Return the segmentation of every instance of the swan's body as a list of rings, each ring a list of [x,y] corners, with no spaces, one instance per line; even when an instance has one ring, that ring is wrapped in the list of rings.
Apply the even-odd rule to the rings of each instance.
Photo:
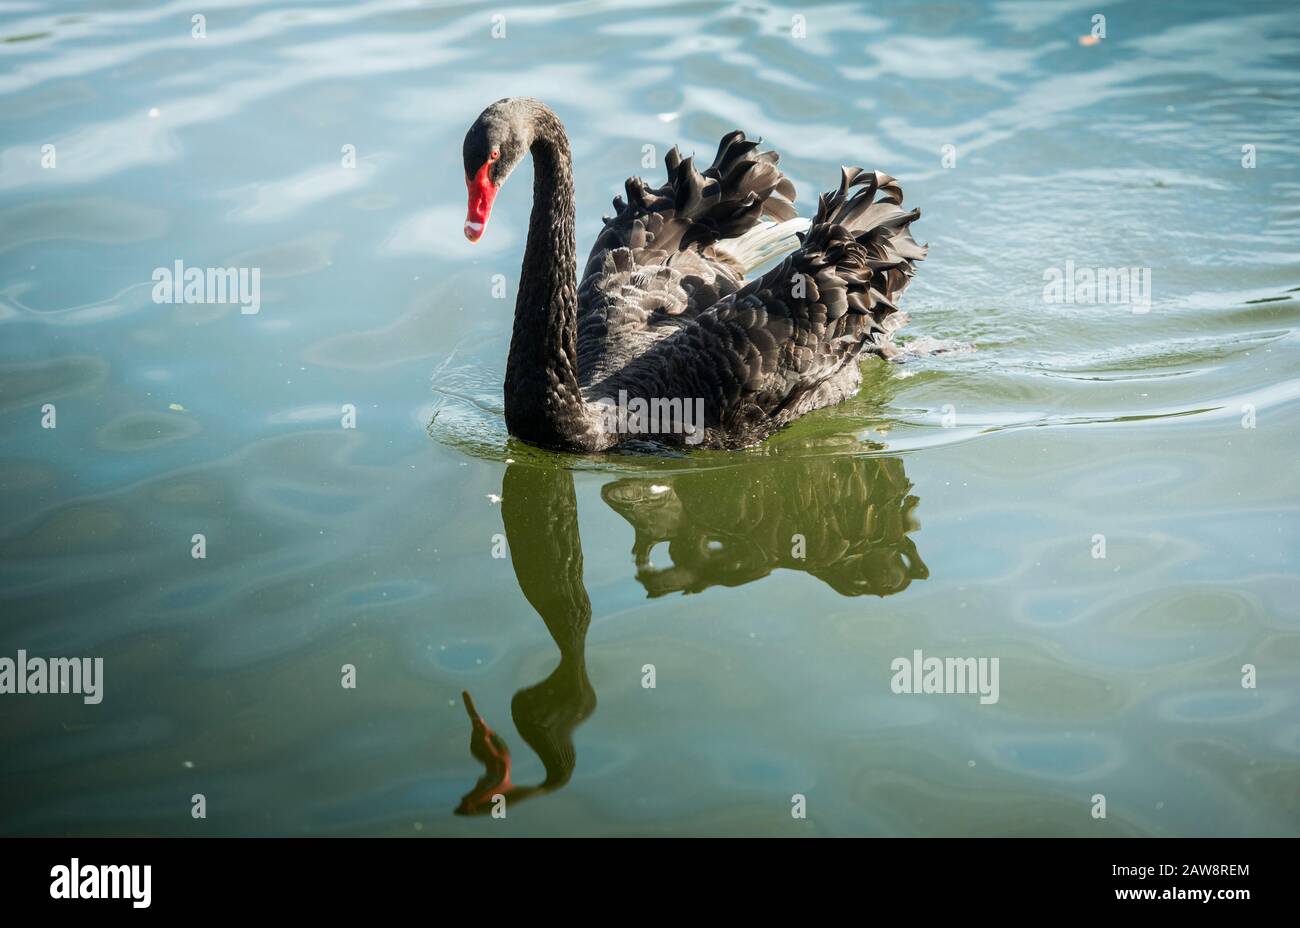
[[[890,333],[907,320],[894,304],[927,250],[914,241],[907,227],[920,213],[901,209],[902,191],[889,176],[846,167],[838,190],[823,195],[810,225],[794,219],[794,187],[776,166],[778,157],[735,131],[723,138],[713,164],[702,172],[674,149],[667,155],[668,183],[654,190],[637,177],[626,181],[627,201],[617,197],[578,282],[571,164],[567,138],[556,114],[538,101],[514,97],[487,108],[466,136],[464,154],[470,205],[465,234],[474,242],[482,235],[496,191],[527,150],[534,160],[534,196],[505,381],[505,418],[511,435],[541,446],[592,453],[635,439],[718,448],[750,446],[801,415],[852,396],[860,382],[858,359],[862,353],[891,354]],[[746,282],[744,274],[786,250],[790,252],[773,270]]]

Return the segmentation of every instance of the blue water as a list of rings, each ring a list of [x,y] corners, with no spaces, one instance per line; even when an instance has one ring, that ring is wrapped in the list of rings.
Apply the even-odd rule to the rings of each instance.
[[[104,658],[104,700],[0,693],[0,832],[122,834],[951,834],[1294,835],[1300,832],[1300,596],[1296,457],[1300,447],[1300,15],[1293,4],[1000,2],[981,4],[566,3],[546,8],[376,0],[362,3],[210,2],[197,39],[193,5],[7,0],[0,20],[0,653]],[[465,243],[461,137],[485,104],[516,93],[545,99],[565,121],[574,154],[580,250],[630,173],[659,180],[671,145],[710,157],[721,134],[738,127],[779,151],[805,216],[847,163],[898,176],[930,253],[907,294],[909,361],[865,361],[862,393],[745,452],[573,460],[509,442],[501,415],[501,385],[531,189],[523,166],[502,193],[483,242]],[[510,749],[516,786],[542,783],[549,763],[567,782],[510,798],[506,818],[452,815],[479,777],[462,690]],[[914,652],[1000,659],[1000,699],[892,693],[890,661]],[[176,263],[260,269],[260,306],[154,302],[152,274]],[[1150,268],[1150,305],[1045,302],[1046,271],[1085,268]],[[1105,15],[1105,38],[1087,45],[1093,14]]]

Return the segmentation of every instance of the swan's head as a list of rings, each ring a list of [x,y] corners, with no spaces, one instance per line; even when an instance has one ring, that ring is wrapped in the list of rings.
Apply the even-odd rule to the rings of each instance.
[[[465,178],[468,191],[468,206],[464,232],[469,242],[477,242],[485,230],[495,198],[502,184],[527,151],[531,142],[531,122],[526,99],[508,98],[496,102],[483,111],[466,134],[463,147]]]

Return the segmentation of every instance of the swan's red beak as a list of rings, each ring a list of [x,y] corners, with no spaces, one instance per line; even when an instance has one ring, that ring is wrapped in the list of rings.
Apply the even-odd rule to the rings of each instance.
[[[478,171],[473,179],[467,178],[468,198],[468,207],[464,230],[466,238],[472,243],[477,242],[482,236],[488,221],[494,199],[499,190],[499,186],[493,183],[489,176],[489,170],[493,161],[489,160]]]

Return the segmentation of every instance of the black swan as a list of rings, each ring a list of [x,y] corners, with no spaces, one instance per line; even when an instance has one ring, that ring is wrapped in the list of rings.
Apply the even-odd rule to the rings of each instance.
[[[534,194],[504,384],[505,420],[509,433],[529,443],[560,450],[597,453],[629,440],[717,448],[749,447],[810,410],[834,404],[854,394],[860,382],[859,355],[892,353],[891,333],[908,319],[894,304],[928,250],[915,242],[908,228],[921,212],[903,210],[900,185],[886,174],[844,167],[839,189],[822,195],[812,223],[794,218],[794,186],[777,168],[778,156],[735,130],[722,139],[713,164],[701,172],[674,148],[665,158],[669,181],[658,189],[633,176],[598,236],[580,281],[577,274],[574,195],[569,144],[561,122],[549,106],[531,98],[506,98],[486,108],[465,135],[463,154],[469,201],[465,232],[471,243],[483,236],[498,189],[528,151],[534,160]],[[744,274],[788,251],[778,266],[748,282]]]

